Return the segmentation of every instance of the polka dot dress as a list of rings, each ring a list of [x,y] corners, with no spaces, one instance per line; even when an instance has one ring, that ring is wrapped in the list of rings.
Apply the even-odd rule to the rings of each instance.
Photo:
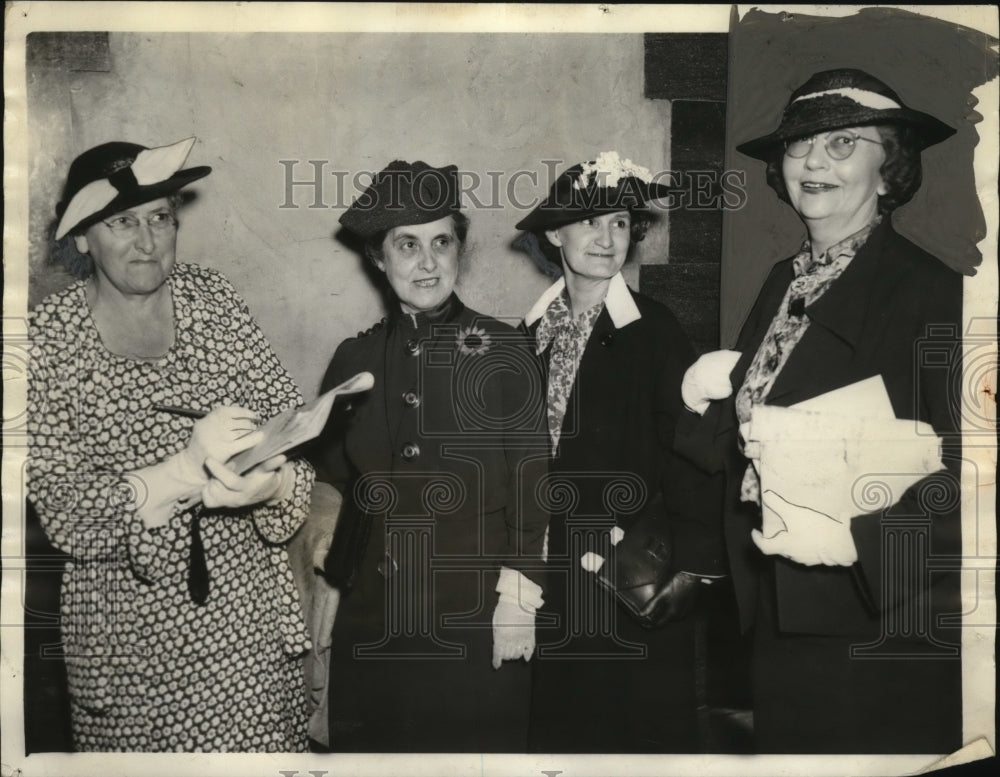
[[[134,508],[144,497],[141,486],[128,488],[120,475],[164,460],[187,445],[194,420],[152,409],[158,403],[208,410],[222,404],[243,406],[267,418],[302,399],[232,286],[214,270],[179,263],[169,279],[176,327],[175,344],[163,359],[141,362],[107,352],[88,310],[82,281],[46,299],[32,314],[29,401],[30,456],[27,488],[53,545],[72,556],[64,576],[61,611],[76,749],[103,751],[303,751],[306,747],[306,701],[301,658],[310,645],[284,545],[306,516],[313,477],[309,464],[296,461],[294,493],[282,503],[242,510],[178,509],[164,528],[146,529]],[[210,579],[209,597],[202,607],[192,603],[187,587],[192,520],[198,510]]]

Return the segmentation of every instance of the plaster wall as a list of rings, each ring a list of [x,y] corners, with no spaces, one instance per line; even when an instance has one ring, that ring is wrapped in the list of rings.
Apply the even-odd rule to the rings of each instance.
[[[319,34],[111,33],[104,70],[77,71],[36,62],[28,71],[30,144],[31,274],[30,305],[69,282],[68,276],[47,264],[47,235],[69,163],[81,151],[108,140],[127,140],[154,147],[197,135],[188,165],[212,165],[213,174],[189,187],[198,197],[181,211],[178,258],[220,269],[241,292],[282,360],[310,399],[337,344],[383,316],[381,299],[357,253],[337,238],[337,218],[369,179],[392,159],[421,160],[435,166],[453,164],[470,173],[465,205],[472,222],[469,251],[457,290],[468,305],[483,312],[517,321],[549,282],[521,253],[509,249],[516,223],[547,190],[554,172],[610,149],[654,170],[668,170],[670,102],[643,98],[643,35],[459,34]],[[667,223],[663,217],[637,249],[627,274],[634,285],[639,263],[666,261]],[[316,181],[321,185],[289,185],[289,181]]]

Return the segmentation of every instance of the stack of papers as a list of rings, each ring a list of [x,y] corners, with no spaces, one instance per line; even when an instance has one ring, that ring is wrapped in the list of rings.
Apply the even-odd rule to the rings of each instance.
[[[761,493],[771,490],[793,504],[805,506],[842,521],[857,515],[884,510],[898,502],[907,489],[924,477],[942,469],[940,440],[929,424],[912,420],[896,419],[881,376],[876,376],[787,408],[767,406],[754,408],[750,422],[743,430],[747,453],[759,475]],[[784,521],[765,507],[763,511],[762,535],[768,539],[786,528]]]

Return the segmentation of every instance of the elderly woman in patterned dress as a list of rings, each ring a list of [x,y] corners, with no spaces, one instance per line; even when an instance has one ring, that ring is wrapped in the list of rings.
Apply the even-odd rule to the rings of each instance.
[[[52,544],[72,556],[65,570],[61,606],[75,748],[100,751],[294,751],[306,749],[305,709],[300,659],[309,642],[284,547],[305,516],[314,472],[306,462],[276,457],[239,476],[224,465],[228,458],[260,441],[255,422],[301,402],[300,394],[231,285],[214,270],[175,262],[177,190],[210,172],[210,167],[182,168],[195,139],[155,149],[120,141],[91,148],[72,163],[58,214],[56,247],[85,277],[40,303],[31,316],[28,491]]]

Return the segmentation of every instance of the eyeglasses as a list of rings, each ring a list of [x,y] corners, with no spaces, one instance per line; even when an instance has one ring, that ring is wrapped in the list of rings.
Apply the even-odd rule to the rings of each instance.
[[[828,155],[833,159],[838,161],[847,159],[854,153],[858,140],[862,140],[879,145],[884,143],[844,130],[829,133],[824,141],[824,147]],[[803,158],[809,154],[818,135],[785,141],[785,153],[791,158]]]
[[[154,233],[167,231],[176,227],[178,222],[174,214],[168,211],[157,211],[142,219],[130,213],[119,214],[110,219],[102,222],[115,234],[123,237],[134,236],[138,231],[143,220]]]

